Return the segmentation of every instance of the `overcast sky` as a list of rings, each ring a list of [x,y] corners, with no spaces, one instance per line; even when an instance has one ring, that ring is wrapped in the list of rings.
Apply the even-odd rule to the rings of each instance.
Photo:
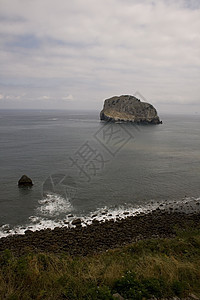
[[[90,109],[101,110],[104,99],[114,95],[129,94],[133,95],[138,92],[161,112],[181,112],[200,113],[200,0],[179,0],[175,1],[167,0],[71,0],[0,0],[0,108],[79,109]]]

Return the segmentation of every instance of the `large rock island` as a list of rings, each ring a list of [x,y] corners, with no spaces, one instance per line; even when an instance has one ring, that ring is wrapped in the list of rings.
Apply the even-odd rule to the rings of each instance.
[[[117,122],[121,121],[122,122],[128,122],[150,124],[161,124],[162,122],[158,117],[156,109],[151,104],[144,102],[141,101],[135,97],[130,95],[124,95],[120,96],[115,96],[104,101],[104,105],[103,109],[100,114],[100,118],[101,120]]]

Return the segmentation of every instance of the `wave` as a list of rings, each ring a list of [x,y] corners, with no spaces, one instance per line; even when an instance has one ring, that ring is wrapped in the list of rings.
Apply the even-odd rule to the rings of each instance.
[[[67,197],[66,199],[58,195],[53,193],[48,193],[44,199],[38,201],[40,205],[37,209],[36,212],[41,215],[50,217],[59,216],[59,214],[67,212],[72,210],[73,208],[73,207]]]
[[[126,204],[122,206],[114,207],[102,207],[85,215],[81,214],[72,214],[73,208],[69,201],[57,195],[49,194],[48,193],[47,197],[38,202],[42,205],[36,209],[37,215],[35,216],[30,216],[27,224],[22,226],[18,226],[11,228],[9,224],[5,224],[0,227],[0,238],[5,237],[9,235],[21,234],[25,234],[26,230],[36,231],[37,230],[47,229],[48,228],[53,229],[56,227],[62,227],[73,228],[72,222],[74,219],[81,218],[82,220],[82,226],[86,226],[92,224],[93,221],[96,220],[100,222],[104,222],[111,219],[115,221],[118,219],[123,219],[129,216],[135,216],[150,213],[156,210],[175,212],[194,213],[200,212],[200,198],[189,197],[176,201],[167,201],[159,202],[152,200],[144,206],[135,206]],[[58,215],[65,212],[65,216],[61,219],[58,218],[54,220],[50,219],[50,216],[60,216]]]

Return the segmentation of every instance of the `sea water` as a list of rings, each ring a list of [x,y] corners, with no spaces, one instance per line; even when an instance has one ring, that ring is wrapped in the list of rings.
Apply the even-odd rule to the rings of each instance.
[[[53,228],[57,226],[67,226],[73,218],[80,217],[90,224],[92,215],[99,219],[112,218],[122,215],[126,211],[133,213],[150,210],[162,203],[180,203],[192,200],[199,201],[200,193],[200,115],[189,116],[183,115],[161,115],[162,125],[139,125],[116,123],[104,123],[99,120],[99,112],[72,111],[2,110],[0,114],[0,236],[17,233],[24,233],[26,229],[36,230],[44,228]],[[32,179],[34,184],[32,188],[18,188],[17,182],[24,173]]]

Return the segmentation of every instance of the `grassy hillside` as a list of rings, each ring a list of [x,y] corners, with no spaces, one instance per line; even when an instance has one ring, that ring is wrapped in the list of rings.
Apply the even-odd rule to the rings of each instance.
[[[112,295],[117,292],[126,299],[135,299],[150,298],[153,294],[156,298],[175,296],[183,297],[191,293],[200,296],[200,229],[188,229],[184,231],[179,231],[176,238],[170,239],[154,239],[139,241],[133,244],[116,249],[93,255],[81,257],[73,257],[66,254],[32,253],[27,249],[26,255],[19,257],[14,256],[8,249],[1,253],[0,262],[0,299],[18,300],[41,299],[55,300],[58,299],[113,299]]]

